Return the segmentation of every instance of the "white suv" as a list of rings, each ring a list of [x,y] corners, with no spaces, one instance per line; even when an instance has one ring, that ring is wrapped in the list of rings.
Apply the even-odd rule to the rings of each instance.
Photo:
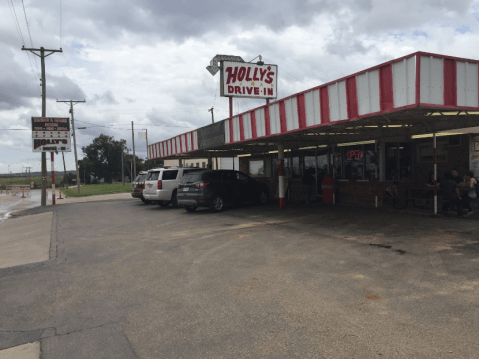
[[[166,208],[171,202],[174,207],[177,207],[177,187],[183,175],[196,171],[204,170],[204,168],[180,167],[172,167],[168,168],[157,168],[149,170],[144,183],[143,196],[146,200],[157,202],[161,206]]]

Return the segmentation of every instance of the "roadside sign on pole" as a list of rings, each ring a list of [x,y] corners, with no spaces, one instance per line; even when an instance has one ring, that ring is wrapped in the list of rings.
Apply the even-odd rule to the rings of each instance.
[[[70,125],[69,118],[39,117],[32,117],[32,144],[33,152],[71,152],[71,146]]]

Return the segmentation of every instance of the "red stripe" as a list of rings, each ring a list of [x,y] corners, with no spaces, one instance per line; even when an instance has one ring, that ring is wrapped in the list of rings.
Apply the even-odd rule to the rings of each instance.
[[[269,109],[269,105],[264,108],[265,130],[266,136],[270,136],[271,134],[270,116]]]
[[[155,158],[159,157],[157,152],[156,145],[153,145],[153,153]]]
[[[179,147],[180,153],[183,153],[183,138],[182,140],[183,135],[180,135],[179,138],[180,145]]]
[[[233,143],[234,142],[234,138],[233,133],[234,135],[233,124],[233,119],[232,117],[229,121],[229,125],[230,139],[230,143]]]
[[[444,59],[444,105],[457,106],[457,87],[456,66],[456,61],[449,59]]]
[[[243,117],[241,114],[239,117],[240,139],[240,141],[244,141],[245,137],[244,136],[244,128]]]
[[[298,114],[299,128],[302,129],[306,128],[306,122],[305,103],[305,98],[304,93],[297,96],[297,108]]]
[[[330,123],[330,118],[329,99],[329,95],[328,88],[329,87],[325,86],[321,88],[320,89],[320,102],[321,122],[322,124],[326,123]]]
[[[354,119],[358,117],[359,116],[358,109],[357,89],[356,84],[356,76],[355,78],[354,76],[347,79],[346,82],[347,107],[348,115],[348,119]]]
[[[190,137],[191,151],[195,150],[194,149],[193,136],[193,131],[190,132]]]
[[[251,121],[252,135],[252,139],[257,138],[257,131],[256,124],[255,111],[251,111],[250,114]]]
[[[393,95],[392,72],[392,67],[389,63],[388,65],[384,66],[379,69],[379,74],[380,96],[380,110],[384,112],[393,110],[394,106]]]
[[[285,107],[285,103],[286,102],[282,101],[279,103],[280,117],[280,132],[282,133],[286,133],[287,131],[287,124]]]
[[[418,54],[416,56],[416,91],[415,95],[416,99],[415,98],[416,105],[419,105],[420,103],[420,74],[421,60],[421,56],[422,55]]]

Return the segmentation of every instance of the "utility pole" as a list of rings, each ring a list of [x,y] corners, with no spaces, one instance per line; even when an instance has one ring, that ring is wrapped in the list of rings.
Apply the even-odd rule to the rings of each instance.
[[[208,112],[211,112],[212,118],[212,122],[214,125],[214,112],[213,114],[214,107],[210,108],[212,109],[208,109]]]
[[[147,160],[149,159],[148,146],[148,140],[147,133],[147,129],[141,129],[146,131],[145,137],[146,139],[146,143],[147,157],[146,155]]]
[[[134,124],[132,120],[131,125],[132,123],[132,134],[133,152],[133,168],[132,181],[133,183],[133,179],[136,178],[136,165],[135,150],[134,133]]]
[[[41,70],[42,102],[42,117],[46,117],[46,88],[45,67],[45,63],[44,58],[56,52],[62,52],[62,49],[58,50],[51,50],[40,47],[40,49],[29,48],[25,48],[22,45],[22,50],[29,51],[35,55],[41,57]],[[46,197],[47,177],[46,152],[41,152],[41,175],[42,179],[41,192],[41,206],[46,206]],[[44,52],[50,52],[46,56]],[[37,55],[36,51],[41,52]]]
[[[72,126],[72,130],[74,145],[75,164],[76,166],[76,175],[77,189],[79,194],[80,192],[80,181],[78,163],[77,153],[76,140],[75,132],[74,119],[74,115],[73,106],[74,102],[75,104],[79,103],[86,102],[85,100],[81,101],[78,100],[76,101],[71,100],[67,101],[61,101],[57,100],[57,102],[71,103],[70,104],[70,109]]]

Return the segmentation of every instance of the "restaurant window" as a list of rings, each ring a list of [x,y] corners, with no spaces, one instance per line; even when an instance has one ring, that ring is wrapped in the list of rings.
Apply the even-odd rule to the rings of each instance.
[[[376,175],[376,159],[375,144],[365,144],[364,147],[364,151],[365,173],[365,179],[368,180],[374,180]]]
[[[344,178],[350,180],[364,180],[364,150],[362,145],[357,146],[345,147],[343,149],[344,174]]]
[[[265,171],[264,162],[263,160],[250,160],[249,163],[249,174],[252,176],[263,176],[265,175]]]
[[[407,178],[411,178],[411,162],[412,158],[411,147],[411,142],[396,142],[392,143],[385,143],[385,180],[402,180]]]
[[[420,163],[434,163],[434,158],[433,143],[419,143],[416,148],[417,156],[417,161]],[[446,162],[448,153],[447,148],[448,143],[442,140],[443,141],[437,141],[436,146],[436,162]]]

